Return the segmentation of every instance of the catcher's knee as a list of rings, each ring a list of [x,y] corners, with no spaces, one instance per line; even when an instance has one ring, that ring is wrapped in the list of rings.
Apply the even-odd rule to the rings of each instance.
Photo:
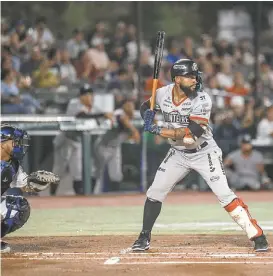
[[[22,196],[18,195],[7,195],[1,197],[1,237],[3,237],[9,233],[13,232],[20,228],[26,223],[29,218],[30,214],[30,206],[27,200],[27,199]]]

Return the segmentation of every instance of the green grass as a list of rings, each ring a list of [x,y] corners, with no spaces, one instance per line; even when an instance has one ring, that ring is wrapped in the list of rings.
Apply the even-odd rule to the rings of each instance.
[[[70,235],[75,236],[80,235],[135,234],[141,230],[143,207],[137,206],[125,207],[93,207],[66,209],[47,209],[42,210],[36,209],[31,211],[31,215],[29,220],[24,227],[13,233],[9,236],[53,236]],[[219,225],[214,226],[208,225],[197,225],[194,223],[230,223],[229,227],[235,227],[236,225],[225,211],[219,204],[181,205],[169,205],[165,204],[157,221],[153,232],[157,234],[165,234],[170,233],[174,234],[193,233],[237,233],[232,229],[225,229],[227,226]],[[251,203],[249,207],[252,216],[264,224],[271,228],[266,232],[273,233],[273,211],[273,203]]]

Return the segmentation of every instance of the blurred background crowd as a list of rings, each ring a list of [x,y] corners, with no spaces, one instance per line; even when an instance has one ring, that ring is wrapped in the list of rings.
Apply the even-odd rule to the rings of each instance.
[[[7,7],[3,6],[1,21],[1,114],[64,114],[69,100],[68,97],[60,103],[54,101],[52,95],[61,94],[65,98],[66,93],[77,90],[85,83],[89,83],[96,93],[110,93],[114,95],[115,107],[126,98],[134,99],[137,109],[142,102],[151,96],[155,39],[157,29],[146,28],[147,18],[144,19],[146,7],[144,2],[138,19],[128,21],[129,15],[109,19],[105,16],[92,21],[92,24],[87,26],[76,21],[74,28],[70,25],[69,32],[62,34],[52,17],[32,15],[31,20],[23,15],[13,14]],[[211,121],[215,138],[222,150],[225,158],[240,147],[240,142],[247,135],[250,136],[243,141],[256,141],[258,145],[269,146],[273,144],[273,46],[272,42],[273,32],[273,6],[263,7],[260,15],[256,13],[257,3],[253,2],[253,6],[240,4],[217,9],[217,18],[212,26],[199,27],[199,33],[194,30],[186,32],[174,20],[169,18],[169,24],[159,26],[166,31],[165,51],[159,81],[159,87],[171,83],[169,69],[174,62],[182,58],[190,58],[195,60],[203,73],[204,90],[212,96],[213,108]],[[267,161],[267,174],[272,177],[272,162]],[[190,4],[184,4],[186,9],[195,10]],[[154,144],[160,146],[164,141],[154,140]],[[167,22],[166,16],[161,11],[162,21]],[[259,34],[259,45],[254,44],[257,39],[257,27]],[[172,28],[177,28],[180,33],[175,33]],[[268,148],[264,148],[264,152],[268,152]],[[191,15],[196,19],[196,14]],[[258,18],[262,14],[262,20]],[[259,160],[259,164],[265,160]]]

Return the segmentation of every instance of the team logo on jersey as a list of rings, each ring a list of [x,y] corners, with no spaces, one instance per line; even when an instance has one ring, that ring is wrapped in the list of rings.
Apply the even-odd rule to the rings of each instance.
[[[189,123],[189,116],[187,115],[181,115],[178,111],[166,112],[163,111],[164,120],[165,122],[178,123],[188,125]]]

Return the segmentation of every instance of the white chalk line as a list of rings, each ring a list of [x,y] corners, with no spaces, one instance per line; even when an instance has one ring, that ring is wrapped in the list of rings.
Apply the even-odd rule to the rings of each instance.
[[[199,259],[237,259],[241,258],[258,259],[273,259],[273,256],[247,256],[217,255],[208,255],[206,256],[200,256],[196,257],[190,256],[149,256],[150,259],[178,259],[176,258],[183,259],[194,259],[192,258]],[[32,257],[22,258],[8,257],[3,259],[10,260],[26,259],[29,260],[104,260],[107,258],[103,257],[59,257],[53,256],[55,257]],[[147,259],[148,256],[124,256],[119,259]]]
[[[253,257],[257,256],[256,253],[236,252],[237,253],[223,252],[130,252],[125,255],[138,256],[140,255],[142,256],[146,256],[143,258],[151,257],[159,255],[186,255],[211,257],[212,256],[218,256],[241,257]],[[36,252],[17,252],[13,254],[16,256],[22,257],[35,256],[43,256],[47,257],[54,256],[65,256],[72,255],[76,257],[77,256],[93,256],[100,255],[104,256],[113,255],[121,255],[114,252],[40,252],[42,253]],[[264,253],[257,253],[260,254],[267,254],[264,256],[269,257],[273,257],[273,252],[268,252]],[[124,258],[124,255],[120,257]],[[262,255],[257,255],[260,256]]]
[[[136,262],[124,263],[120,262],[112,265],[142,265],[161,264],[166,264],[164,265],[171,264],[257,264],[261,265],[262,264],[264,265],[269,264],[273,264],[273,262],[270,261],[268,262],[242,261],[178,261],[156,262],[152,261],[154,262]]]

